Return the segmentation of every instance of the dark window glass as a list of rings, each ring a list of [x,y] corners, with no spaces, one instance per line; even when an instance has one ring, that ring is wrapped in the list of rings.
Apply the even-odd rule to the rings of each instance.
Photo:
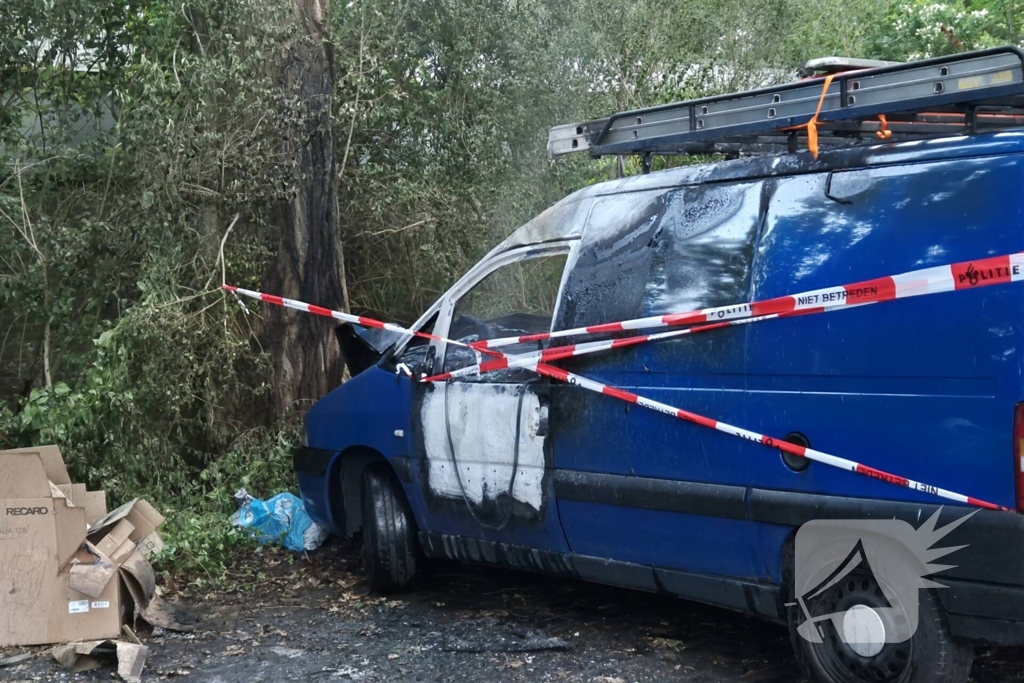
[[[557,327],[561,329],[746,301],[749,293],[751,263],[760,220],[760,182],[728,185],[709,185],[609,196],[595,201],[580,249],[579,258],[567,281]]]
[[[398,358],[399,362],[405,364],[415,374],[424,373],[431,374],[432,370],[428,361],[428,354],[430,347],[430,341],[422,337],[413,337],[407,344]],[[432,333],[437,319],[436,313],[418,330],[427,333]]]
[[[566,259],[566,254],[556,254],[518,261],[501,267],[487,276],[456,302],[448,337],[465,342],[546,332],[550,330]],[[449,343],[446,352],[444,370],[449,371],[478,362],[478,353]],[[515,381],[529,371],[510,371],[485,375],[486,381]],[[512,354],[540,349],[539,343],[509,346],[503,351]]]

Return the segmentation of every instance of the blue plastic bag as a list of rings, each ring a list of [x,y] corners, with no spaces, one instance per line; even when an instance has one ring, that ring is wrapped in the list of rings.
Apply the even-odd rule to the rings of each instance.
[[[300,499],[289,493],[278,494],[265,501],[253,498],[243,489],[234,495],[241,506],[232,516],[232,523],[237,527],[248,529],[257,540],[264,544],[280,542],[286,549],[297,552],[312,550],[320,546],[327,536],[327,531],[315,523],[306,512]]]

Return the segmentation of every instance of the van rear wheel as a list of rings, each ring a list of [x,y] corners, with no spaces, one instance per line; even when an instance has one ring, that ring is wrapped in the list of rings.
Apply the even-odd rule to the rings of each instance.
[[[417,576],[419,561],[419,550],[416,527],[401,490],[385,470],[371,467],[363,475],[363,554],[370,585],[373,589],[384,592],[393,592],[408,588]]]
[[[797,660],[809,679],[820,683],[966,683],[973,659],[973,646],[952,639],[946,624],[945,613],[931,590],[919,590],[918,625],[911,639],[900,643],[863,643],[847,644],[830,621],[821,622],[821,643],[812,643],[796,632],[805,619],[801,607],[794,605],[789,608],[789,629]],[[827,613],[844,611],[843,628],[853,632],[885,631],[884,622],[890,617],[882,610],[881,591],[873,575],[855,570],[848,577],[838,599],[824,606]]]

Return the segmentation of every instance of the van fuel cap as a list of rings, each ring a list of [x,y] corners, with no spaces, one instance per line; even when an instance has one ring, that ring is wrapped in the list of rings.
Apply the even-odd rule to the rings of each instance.
[[[780,451],[781,456],[784,463],[791,470],[797,472],[801,472],[807,469],[811,463],[809,459],[793,455],[784,451]],[[807,448],[809,448],[810,444],[807,438],[801,433],[795,431],[788,434],[784,440],[789,443]]]

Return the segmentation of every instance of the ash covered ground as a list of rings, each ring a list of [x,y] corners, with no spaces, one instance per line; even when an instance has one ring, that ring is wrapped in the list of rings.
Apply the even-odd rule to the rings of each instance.
[[[269,550],[253,557],[263,576],[245,590],[204,595],[182,591],[170,596],[196,613],[204,622],[195,633],[144,632],[140,634],[150,651],[142,681],[184,679],[226,683],[261,681],[357,681],[490,682],[499,681],[621,683],[645,681],[787,683],[802,680],[793,660],[785,628],[728,611],[658,596],[531,574],[451,564],[437,565],[414,593],[394,596],[375,596],[367,591],[357,545],[342,541],[290,562],[284,553]],[[0,680],[110,681],[113,667],[75,675],[62,670],[44,648],[0,650],[0,660],[27,650],[35,655],[26,662],[0,669]],[[1024,681],[1024,647],[980,652],[971,678],[976,683]]]

